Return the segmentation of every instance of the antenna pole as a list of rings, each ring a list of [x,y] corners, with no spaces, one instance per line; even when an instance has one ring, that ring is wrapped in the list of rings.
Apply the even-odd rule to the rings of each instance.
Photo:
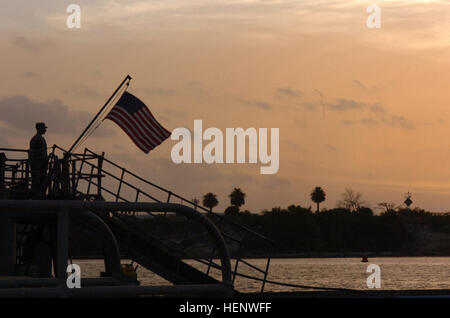
[[[127,85],[131,79],[132,79],[130,75],[127,75],[125,78],[110,97],[109,98],[100,110],[96,115],[78,138],[71,147],[68,152],[70,153],[86,133],[88,130],[93,124],[104,110],[113,98],[125,83],[128,81]]]

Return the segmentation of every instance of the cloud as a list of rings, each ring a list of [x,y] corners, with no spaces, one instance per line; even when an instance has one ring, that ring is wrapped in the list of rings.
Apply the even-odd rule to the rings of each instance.
[[[383,122],[387,125],[392,126],[396,126],[406,130],[411,130],[415,129],[415,126],[411,120],[409,120],[402,116],[391,116],[393,117],[388,120],[384,120]]]
[[[319,101],[307,101],[297,104],[307,111],[315,112],[326,108],[332,111],[339,112],[343,112],[355,110],[368,110],[375,113],[384,113],[385,111],[384,107],[379,103],[371,104],[346,98],[339,98],[332,102],[325,103],[323,100],[323,95],[319,90],[315,90],[319,95]]]
[[[320,106],[318,103],[312,102],[305,102],[298,104],[298,105],[303,108],[307,111],[311,112],[315,112],[320,110]]]
[[[247,105],[250,106],[256,107],[264,110],[268,110],[272,109],[272,107],[269,103],[257,100],[250,101],[246,100],[243,100],[242,103]]]
[[[341,121],[343,125],[349,126],[357,124],[368,125],[380,125],[380,124],[385,126],[396,127],[406,130],[411,130],[415,129],[415,127],[414,123],[410,120],[409,120],[404,117],[395,115],[387,119],[383,119],[382,122],[372,118],[360,118],[362,119],[356,121],[354,120],[345,120],[345,119]]]
[[[10,43],[14,46],[18,48],[22,49],[28,52],[32,52],[35,53],[39,52],[45,47],[53,46],[54,42],[53,41],[49,39],[35,38],[29,38],[22,36],[14,36],[10,38]]]
[[[102,0],[98,1],[89,1],[89,4],[82,4],[83,11],[89,17],[84,24],[86,28],[111,28],[128,30],[137,26],[145,32],[151,28],[167,28],[169,23],[175,20],[179,25],[190,26],[197,25],[200,29],[200,22],[206,21],[211,25],[225,21],[232,22],[234,26],[243,21],[248,22],[256,18],[266,20],[287,13],[292,13],[301,8],[302,1],[296,4],[291,1],[218,0],[212,1],[195,0],[187,1],[147,1],[143,0],[111,1]],[[58,29],[63,28],[67,13],[54,11],[44,17],[45,21],[50,25]]]
[[[353,80],[352,83],[353,86],[357,89],[366,93],[375,93],[379,91],[379,90],[383,87],[378,85],[372,86],[367,85],[358,80]]]
[[[344,125],[349,126],[356,125],[354,124],[371,125],[376,125],[380,123],[376,120],[371,118],[363,118],[359,120],[347,120],[345,119],[341,121]]]
[[[327,103],[328,108],[335,111],[345,111],[365,108],[367,105],[366,103],[358,102],[354,100],[350,99],[339,98],[333,103]]]
[[[69,109],[67,105],[58,100],[49,100],[45,102],[40,102],[34,101],[23,95],[18,95],[0,98],[0,120],[8,126],[20,131],[29,133],[31,129],[34,131],[35,122],[44,121],[52,132],[71,135],[80,133],[93,117],[90,113],[82,111],[73,111]],[[103,129],[101,133],[96,134],[96,136],[105,135],[111,135],[112,131],[106,131]]]
[[[357,80],[353,80],[352,83],[353,86],[362,90],[366,90],[367,88],[363,83]]]
[[[385,109],[384,108],[380,103],[375,103],[377,104],[374,104],[370,106],[369,105],[369,110],[376,113],[385,113]]]
[[[299,97],[303,95],[303,93],[302,91],[298,89],[294,89],[287,87],[277,88],[277,92],[279,95],[291,97]]]
[[[372,118],[363,118],[358,121],[362,124],[371,125],[376,125],[380,123],[376,120]]]
[[[333,102],[323,103],[323,95],[320,91],[316,90],[314,91],[319,93],[320,101],[311,101],[299,103],[298,105],[304,108],[306,111],[315,112],[319,111],[321,107],[325,106],[328,109],[335,112],[360,111],[365,112],[366,116],[360,119],[345,119],[341,120],[341,123],[347,126],[351,126],[356,124],[369,125],[381,125],[402,128],[400,129],[410,130],[415,129],[414,123],[403,116],[395,115],[390,115],[386,109],[379,102],[372,104],[347,98],[338,98]],[[372,118],[373,115],[378,115],[377,118]],[[372,112],[371,116],[366,115]]]

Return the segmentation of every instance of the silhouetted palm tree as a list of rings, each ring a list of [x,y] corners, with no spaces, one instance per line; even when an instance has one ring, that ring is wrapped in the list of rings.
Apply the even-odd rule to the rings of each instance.
[[[231,205],[235,207],[239,210],[240,206],[244,205],[245,203],[245,196],[246,194],[239,188],[234,188],[234,189],[229,196]]]
[[[212,208],[218,205],[218,200],[216,194],[209,192],[203,196],[203,206],[209,208],[210,210],[210,212],[212,212]]]
[[[326,194],[322,188],[320,187],[315,187],[313,191],[311,193],[311,200],[317,204],[317,212],[319,212],[319,206],[321,202],[325,201],[326,195]]]

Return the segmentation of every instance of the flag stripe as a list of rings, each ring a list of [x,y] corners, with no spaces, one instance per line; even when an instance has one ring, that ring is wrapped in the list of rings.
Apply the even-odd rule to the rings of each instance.
[[[150,111],[149,109],[143,109],[144,112],[147,113],[152,120],[162,132],[166,137],[167,134],[167,137],[170,136],[171,133],[167,131],[164,127],[157,122],[153,115]]]
[[[172,133],[165,129],[153,116],[150,111],[143,102],[133,95],[127,92],[124,92],[119,100],[106,117],[119,125],[139,148],[146,153],[155,148],[170,136]]]
[[[149,134],[150,134],[161,142],[163,142],[166,138],[159,133],[157,129],[150,123],[147,120],[142,114],[140,110],[134,114],[141,124],[141,125],[147,129]]]
[[[111,113],[116,116],[117,119],[123,121],[123,125],[125,125],[134,136],[134,138],[140,141],[140,143],[144,145],[146,149],[147,148],[154,148],[155,145],[147,141],[143,138],[140,135],[135,129],[133,125],[126,117],[116,110],[117,111],[111,112]]]
[[[143,110],[139,110],[136,114],[145,122],[147,126],[151,128],[154,133],[155,134],[157,135],[159,139],[163,140],[167,138],[166,136],[165,138],[164,134],[161,134],[160,130],[152,123],[149,120],[145,115]]]
[[[146,142],[154,147],[160,144],[162,142],[160,142],[156,139],[153,138],[145,132],[144,133],[142,125],[137,122],[134,116],[129,115],[126,111],[120,107],[116,107],[115,111],[119,112],[121,114],[126,118],[133,124],[133,128],[135,128],[135,130],[139,130],[140,135],[141,139],[145,140]]]
[[[145,121],[145,120],[139,112],[138,111],[135,115],[135,118],[148,135],[158,142],[158,144],[162,143],[165,139],[166,138],[162,138],[155,130],[154,132],[154,128],[148,125]]]
[[[142,108],[142,113],[147,116],[154,125],[158,128],[162,135],[166,138],[170,136],[170,132],[169,132],[158,123],[151,113],[147,108],[143,109]]]
[[[109,114],[106,118],[111,120],[121,127],[124,131],[140,149],[146,153],[147,153],[152,149],[143,146],[136,138],[135,140],[134,134],[130,132],[128,128],[124,126],[122,120],[116,118],[114,114]]]
[[[110,114],[115,120],[120,122],[121,124],[121,128],[126,128],[126,129],[131,136],[134,141],[138,142],[141,146],[141,148],[148,149],[150,149],[155,148],[151,145],[149,145],[142,140],[135,132],[132,128],[130,124],[119,114],[115,112],[111,114]]]

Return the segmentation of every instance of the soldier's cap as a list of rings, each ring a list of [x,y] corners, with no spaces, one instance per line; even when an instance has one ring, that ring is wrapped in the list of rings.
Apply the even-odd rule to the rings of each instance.
[[[48,128],[45,124],[44,122],[39,122],[37,123],[36,124],[36,129],[39,129]]]

